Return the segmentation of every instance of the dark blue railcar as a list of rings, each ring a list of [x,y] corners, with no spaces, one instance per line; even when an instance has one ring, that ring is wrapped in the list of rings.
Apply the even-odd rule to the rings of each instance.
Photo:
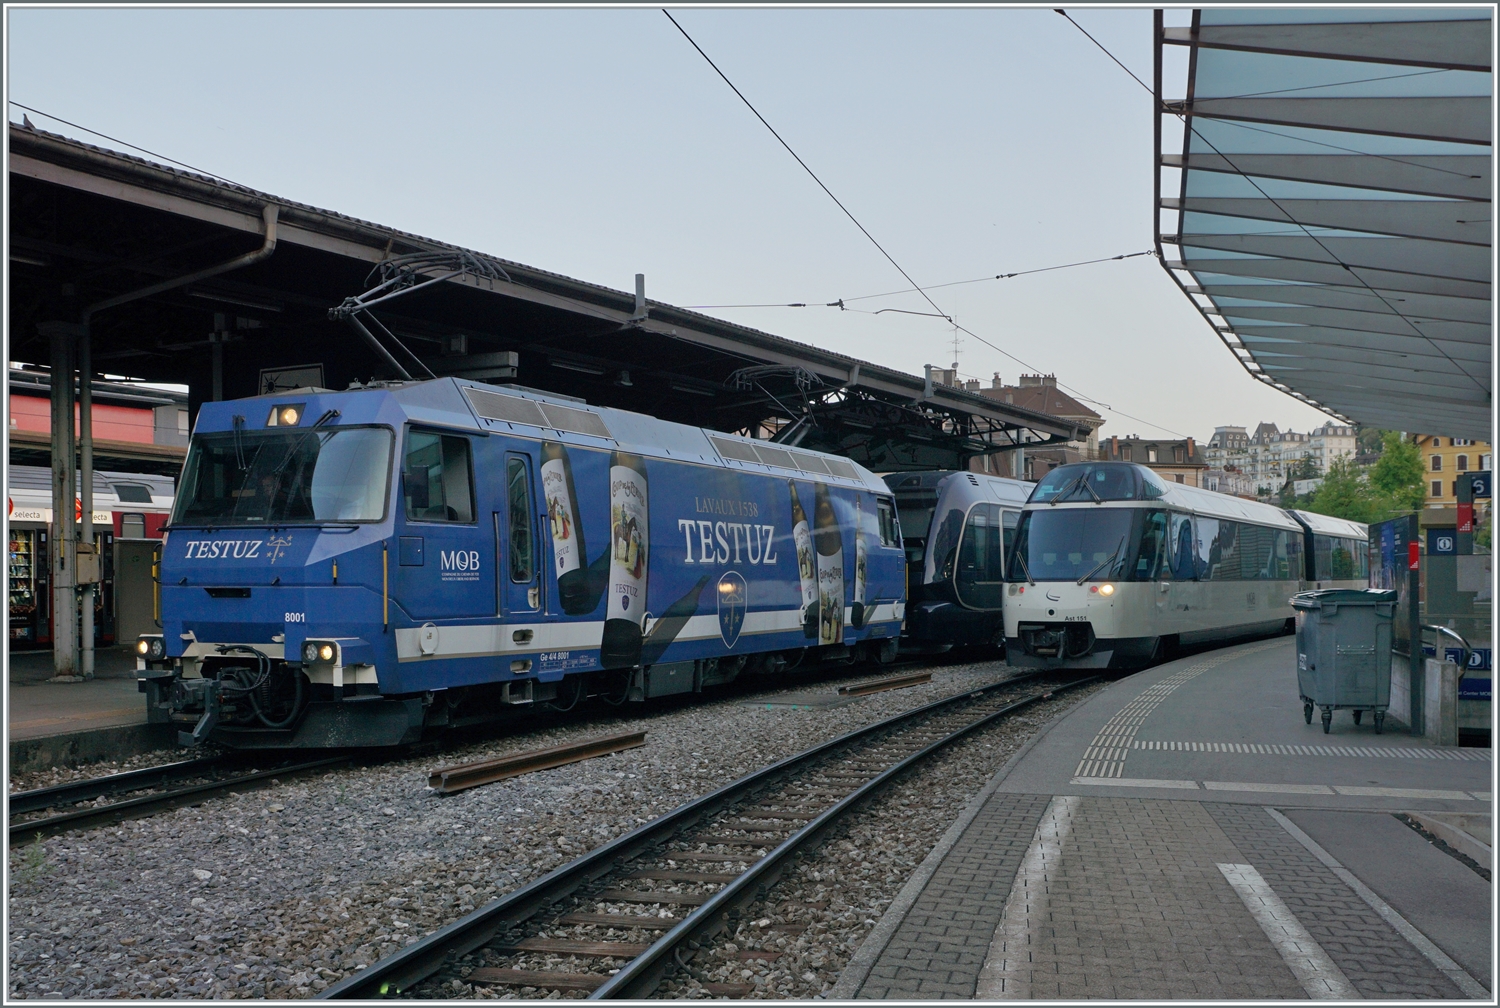
[[[415,742],[428,728],[477,721],[539,701],[565,708],[592,694],[620,702],[702,689],[749,671],[772,672],[814,657],[893,657],[904,614],[904,566],[893,500],[880,478],[842,459],[538,394],[450,378],[337,392],[314,389],[201,406],[160,566],[161,635],[141,638],[139,667],[153,719],[182,721],[184,741],[218,740],[239,747],[391,745]]]
[[[908,566],[908,610],[901,643],[906,650],[921,652],[945,651],[954,646],[1004,645],[1002,608],[1004,556],[1010,547],[1023,506],[1035,484],[1018,480],[965,471],[926,471],[888,474],[884,479],[896,496]]]

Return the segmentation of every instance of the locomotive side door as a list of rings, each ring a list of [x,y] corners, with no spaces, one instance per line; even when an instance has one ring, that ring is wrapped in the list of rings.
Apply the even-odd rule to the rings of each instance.
[[[537,469],[532,451],[514,450],[506,452],[504,462],[504,499],[494,514],[497,592],[500,604],[498,615],[525,616],[541,613],[544,606],[541,571],[542,560],[539,548],[536,476]]]
[[[465,435],[411,428],[407,431],[401,470],[402,491],[394,555],[390,557],[393,595],[409,616],[419,621],[471,616],[486,616],[494,611],[493,578],[486,569],[493,561],[486,557],[488,534],[477,518],[473,439]]]

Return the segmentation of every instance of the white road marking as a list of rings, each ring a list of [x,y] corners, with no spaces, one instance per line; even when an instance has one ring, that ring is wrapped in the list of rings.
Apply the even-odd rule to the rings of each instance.
[[[1418,789],[1315,784],[1205,781],[1165,779],[1133,778],[1112,778],[1093,776],[1074,776],[1069,783],[1076,785],[1111,786],[1146,788],[1198,789],[1251,792],[1435,799],[1457,801],[1490,800],[1490,792],[1467,792],[1452,790]]]
[[[1361,996],[1348,979],[1253,866],[1246,864],[1220,864],[1216,865],[1238,895],[1310,998],[1317,1000],[1355,999]]]
[[[1392,788],[1383,787],[1332,785],[1339,794],[1385,797],[1424,798],[1451,800],[1471,800],[1471,796],[1466,792],[1451,790]]]
[[[1490,999],[1490,992],[1380,897],[1342,865],[1326,850],[1277,809],[1267,808],[1267,812],[1295,839],[1346,883],[1374,910],[1424,955],[1433,965],[1450,978],[1467,998]]]
[[[1199,789],[1197,781],[1185,780],[1150,779],[1126,778],[1110,778],[1088,777],[1073,777],[1070,783],[1109,786],[1166,788],[1185,789]]]
[[[1238,649],[1181,670],[1149,687],[1133,699],[1102,727],[1075,770],[1076,777],[1122,778],[1125,760],[1134,742],[1134,736],[1149,715],[1175,690],[1203,673],[1217,666],[1265,649],[1283,644],[1283,638],[1255,647]]]
[[[1316,784],[1288,784],[1204,781],[1204,789],[1211,790],[1265,792],[1319,794],[1332,794],[1336,793],[1331,786]]]
[[[1072,819],[1080,799],[1075,796],[1055,796],[1047,807],[1013,882],[1002,915],[980,974],[975,997],[979,1000],[1020,1000],[1030,998],[1031,931],[1034,921],[1045,921],[1049,877],[1059,867],[1062,846],[1071,832]]]
[[[1350,746],[1323,746],[1286,744],[1207,742],[1156,740],[1136,740],[1131,745],[1132,749],[1159,751],[1268,754],[1275,755],[1300,755],[1385,758],[1437,759],[1471,761],[1492,761],[1491,750],[1474,749]]]

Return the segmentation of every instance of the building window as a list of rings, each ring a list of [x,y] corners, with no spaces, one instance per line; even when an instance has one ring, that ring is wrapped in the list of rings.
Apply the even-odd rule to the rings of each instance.
[[[1175,462],[1179,464],[1183,463],[1185,461],[1184,448],[1179,446],[1173,449]]]
[[[1457,487],[1458,483],[1456,479],[1452,482],[1451,493],[1452,496],[1457,497]]]
[[[1431,482],[1431,497],[1442,497],[1442,480],[1435,480]]]
[[[1147,463],[1156,463],[1158,460],[1157,455],[1157,451],[1154,447],[1147,449]]]
[[[1468,461],[1468,456],[1465,454],[1461,454],[1456,457],[1456,471],[1461,472],[1467,472],[1469,468]]]
[[[1184,476],[1181,474],[1175,474],[1174,477],[1176,483],[1180,484],[1184,483]]]
[[[1132,446],[1126,445],[1121,447],[1121,459],[1124,461],[1132,461]]]
[[[1431,471],[1435,472],[1442,471],[1442,457],[1439,455],[1433,455],[1430,460],[1431,466]]]

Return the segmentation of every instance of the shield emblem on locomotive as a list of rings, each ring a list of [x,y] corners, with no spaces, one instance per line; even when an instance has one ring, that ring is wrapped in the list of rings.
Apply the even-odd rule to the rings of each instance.
[[[717,610],[721,637],[727,647],[733,648],[738,638],[744,623],[747,606],[747,585],[743,577],[737,572],[731,571],[721,576],[717,584]]]

